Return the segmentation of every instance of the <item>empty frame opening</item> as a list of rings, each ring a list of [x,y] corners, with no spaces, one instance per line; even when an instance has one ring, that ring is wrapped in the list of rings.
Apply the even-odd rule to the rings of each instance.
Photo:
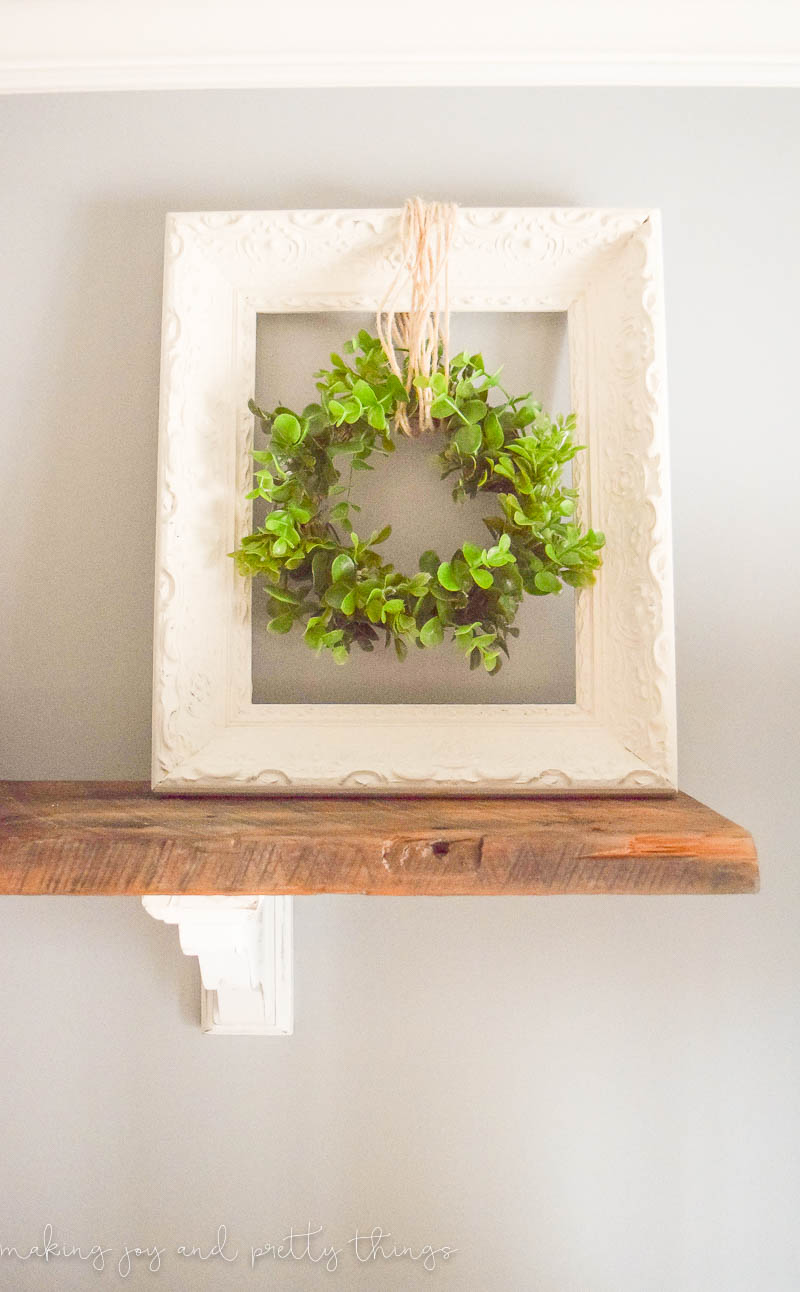
[[[354,649],[346,665],[337,665],[327,651],[317,655],[304,643],[299,626],[286,636],[269,633],[266,586],[260,580],[252,585],[252,697],[254,703],[567,704],[575,701],[575,593],[566,586],[558,596],[524,597],[515,622],[521,634],[509,642],[510,657],[496,676],[470,670],[463,656],[449,640],[432,649],[411,649],[404,663],[379,643],[371,654]],[[491,540],[482,517],[497,513],[497,499],[488,493],[461,504],[452,501],[450,480],[441,480],[435,457],[442,439],[433,433],[411,441],[398,434],[396,452],[389,457],[373,456],[374,471],[356,473],[351,496],[361,507],[356,528],[362,536],[389,523],[393,532],[381,549],[384,559],[410,575],[417,571],[420,553],[432,547],[446,560],[466,539],[483,547]],[[490,369],[503,365],[503,386],[514,395],[532,391],[551,415],[570,412],[567,318],[563,313],[483,313],[451,315],[451,350],[481,351]],[[374,316],[331,312],[310,314],[267,314],[258,316],[255,399],[265,409],[281,404],[298,409],[317,398],[312,374],[362,326],[374,333]],[[254,524],[263,523],[264,503],[254,508]],[[264,433],[256,427],[256,448],[264,448]]]

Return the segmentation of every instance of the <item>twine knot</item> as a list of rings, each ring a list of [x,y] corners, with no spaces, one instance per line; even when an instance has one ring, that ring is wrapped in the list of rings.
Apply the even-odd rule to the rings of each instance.
[[[453,203],[424,202],[420,197],[406,200],[401,219],[401,264],[376,314],[376,330],[391,369],[410,394],[417,376],[429,379],[439,368],[440,358],[445,375],[449,370],[449,293],[448,262],[458,209]],[[414,436],[432,428],[431,407],[433,393],[429,385],[418,389],[417,416],[413,425],[403,404],[398,407],[396,423],[404,434]],[[411,299],[408,311],[396,312],[393,304],[409,284]],[[405,373],[398,352],[406,352]]]

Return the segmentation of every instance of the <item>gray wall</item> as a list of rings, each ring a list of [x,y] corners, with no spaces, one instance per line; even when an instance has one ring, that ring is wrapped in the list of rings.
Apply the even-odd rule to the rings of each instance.
[[[146,777],[148,767],[154,486],[163,219],[168,209],[396,204],[414,191],[477,204],[652,204],[664,210],[675,537],[682,787],[752,828],[762,851],[763,891],[757,898],[480,900],[301,899],[297,903],[297,1029],[291,1040],[203,1038],[197,1027],[197,969],[179,955],[175,931],[152,923],[133,899],[4,899],[0,943],[2,1078],[0,1086],[0,1243],[33,1244],[46,1222],[75,1243],[208,1243],[223,1222],[241,1251],[313,1219],[335,1243],[378,1223],[406,1242],[456,1245],[460,1252],[433,1274],[395,1262],[377,1270],[346,1259],[336,1275],[299,1263],[253,1273],[214,1260],[187,1272],[172,1257],[161,1287],[413,1288],[432,1285],[467,1292],[791,1292],[799,1286],[798,1217],[797,801],[798,603],[796,575],[798,214],[797,152],[800,96],[792,91],[479,91],[81,96],[3,100],[2,189],[2,744],[0,772],[14,778]],[[0,1262],[0,1287],[65,1289],[120,1282],[116,1272]]]

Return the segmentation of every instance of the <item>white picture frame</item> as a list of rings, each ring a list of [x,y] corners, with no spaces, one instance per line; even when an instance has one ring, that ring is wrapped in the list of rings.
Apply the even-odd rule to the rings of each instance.
[[[576,703],[481,705],[252,704],[250,587],[228,555],[252,529],[252,415],[257,315],[265,312],[375,311],[397,269],[400,210],[329,210],[171,214],[167,217],[161,375],[154,656],[153,789],[166,793],[360,794],[670,794],[676,789],[674,641],[660,218],[651,210],[527,208],[461,208],[451,255],[450,296],[453,311],[567,311],[572,403],[585,451],[574,461],[581,524],[606,532],[604,563],[595,586],[576,593]]]

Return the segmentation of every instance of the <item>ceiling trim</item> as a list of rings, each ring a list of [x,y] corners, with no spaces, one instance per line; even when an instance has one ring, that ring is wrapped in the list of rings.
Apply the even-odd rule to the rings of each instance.
[[[285,56],[250,60],[230,56],[205,59],[148,58],[132,60],[48,61],[0,60],[0,94],[28,94],[66,92],[256,88],[497,87],[531,86],[800,87],[800,55],[766,55],[752,58],[679,55],[671,57],[623,55],[529,58],[411,57],[391,60],[371,55],[345,60],[328,57],[292,59]]]

